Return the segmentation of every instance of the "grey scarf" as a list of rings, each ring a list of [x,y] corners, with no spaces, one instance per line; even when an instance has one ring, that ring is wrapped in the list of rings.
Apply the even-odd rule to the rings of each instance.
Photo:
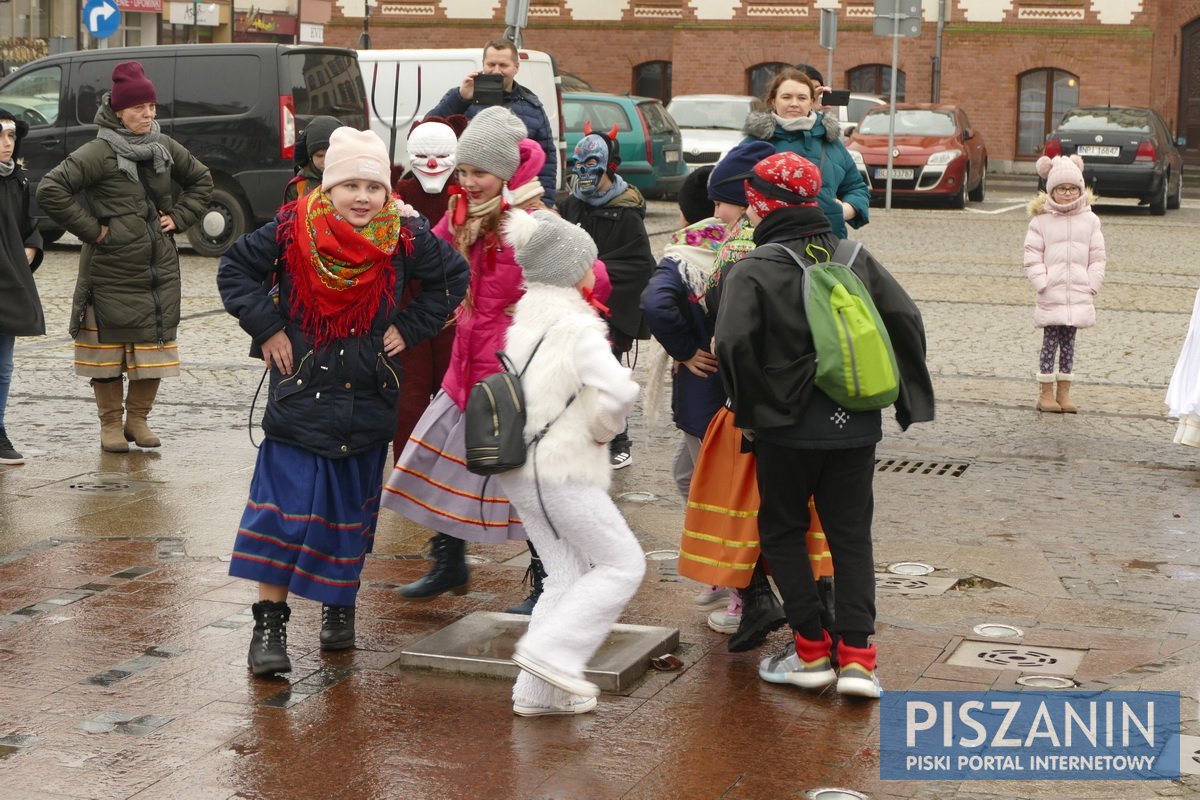
[[[137,162],[151,161],[155,173],[163,173],[171,167],[173,160],[168,150],[160,140],[160,124],[155,120],[149,133],[138,135],[123,127],[115,129],[102,126],[98,129],[97,137],[110,145],[117,157],[118,168],[136,183],[140,181],[137,172]]]
[[[781,128],[789,132],[794,132],[800,130],[804,131],[811,130],[819,119],[819,115],[811,111],[807,116],[795,118],[784,118],[776,114],[773,114],[776,124]]]
[[[14,160],[10,160],[6,162],[0,162],[0,177],[8,177],[14,172],[16,164]]]

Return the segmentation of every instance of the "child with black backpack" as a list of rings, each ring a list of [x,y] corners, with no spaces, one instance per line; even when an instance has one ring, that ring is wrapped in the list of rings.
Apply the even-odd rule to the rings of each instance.
[[[507,212],[504,235],[524,273],[525,289],[506,335],[506,352],[513,364],[524,366],[521,382],[526,403],[526,441],[542,433],[522,467],[499,475],[503,492],[519,510],[525,530],[546,565],[545,592],[533,610],[527,633],[516,644],[513,660],[523,669],[513,689],[514,714],[529,716],[585,713],[595,709],[599,688],[584,678],[584,669],[641,583],[645,568],[642,549],[607,492],[611,479],[608,443],[623,430],[639,390],[629,371],[612,358],[604,322],[590,303],[596,247],[586,232],[549,211]]]

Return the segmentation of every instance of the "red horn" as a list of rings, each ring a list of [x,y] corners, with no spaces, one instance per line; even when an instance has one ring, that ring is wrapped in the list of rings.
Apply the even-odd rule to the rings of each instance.
[[[583,132],[585,136],[592,134],[592,129],[590,120],[586,120],[584,125]]]
[[[618,124],[614,124],[611,129],[607,135],[610,140],[616,140],[618,135],[619,129]]]

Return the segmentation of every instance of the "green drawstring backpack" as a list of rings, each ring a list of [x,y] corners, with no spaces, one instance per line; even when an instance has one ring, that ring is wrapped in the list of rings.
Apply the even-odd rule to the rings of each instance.
[[[817,358],[815,385],[845,410],[866,411],[885,408],[895,402],[899,393],[898,367],[889,334],[866,287],[849,266],[854,263],[862,244],[843,239],[832,256],[823,248],[811,243],[804,252],[815,262],[807,265],[796,253],[781,245],[775,245],[786,252],[804,270],[803,291],[804,304]]]

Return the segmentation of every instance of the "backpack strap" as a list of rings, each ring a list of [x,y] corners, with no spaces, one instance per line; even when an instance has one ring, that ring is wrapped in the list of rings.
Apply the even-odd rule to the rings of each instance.
[[[831,257],[832,262],[851,268],[858,255],[862,248],[862,243],[846,239],[842,239],[839,243]]]

